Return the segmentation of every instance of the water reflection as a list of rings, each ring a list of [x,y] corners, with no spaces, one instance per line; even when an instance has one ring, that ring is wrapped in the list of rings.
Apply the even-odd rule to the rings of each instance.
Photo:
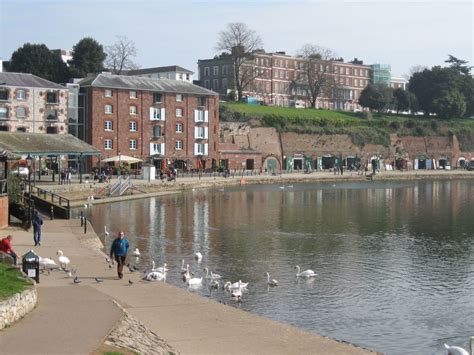
[[[442,345],[445,340],[465,346],[474,328],[474,267],[473,234],[474,183],[470,181],[427,181],[423,182],[372,182],[302,185],[281,189],[277,186],[249,186],[195,192],[164,197],[94,206],[88,212],[96,231],[102,231],[105,223],[110,231],[124,230],[130,237],[131,245],[142,250],[139,266],[150,265],[152,258],[159,264],[167,262],[170,269],[167,282],[186,288],[181,279],[181,259],[185,259],[197,277],[201,277],[204,267],[225,276],[225,280],[251,282],[239,307],[264,316],[391,354],[418,353],[443,354]],[[192,291],[233,304],[229,293],[219,290],[210,292],[205,282],[202,287]],[[305,269],[311,268],[320,275],[314,280],[295,280],[295,264]],[[281,283],[276,289],[268,289],[265,275],[267,271]],[[203,254],[203,262],[199,265],[192,256],[198,251]]]

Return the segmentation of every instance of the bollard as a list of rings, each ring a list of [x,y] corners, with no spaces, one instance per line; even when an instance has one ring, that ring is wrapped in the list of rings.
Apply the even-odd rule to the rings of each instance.
[[[83,218],[84,222],[84,234],[88,233],[87,232],[87,218],[85,217]]]
[[[50,219],[53,220],[54,220],[54,208],[55,207],[51,206],[50,211]]]
[[[83,217],[84,219],[83,211],[80,212],[80,216],[81,228],[83,225]]]

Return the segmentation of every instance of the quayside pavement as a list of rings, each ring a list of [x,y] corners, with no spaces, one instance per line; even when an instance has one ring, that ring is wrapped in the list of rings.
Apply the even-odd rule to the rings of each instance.
[[[275,322],[196,295],[179,288],[160,282],[148,282],[140,280],[141,274],[126,271],[123,280],[118,279],[114,268],[110,269],[102,253],[91,245],[98,245],[96,235],[89,225],[88,234],[84,235],[79,220],[45,220],[41,246],[33,247],[32,232],[15,229],[2,230],[2,234],[12,234],[14,247],[21,255],[32,249],[39,255],[57,260],[56,251],[60,248],[71,261],[69,268],[77,268],[77,276],[81,282],[77,284],[63,271],[54,271],[49,274],[41,274],[38,289],[38,306],[24,318],[10,327],[0,332],[0,354],[89,354],[100,346],[109,332],[122,316],[122,310],[115,304],[114,300],[134,317],[159,336],[177,352],[184,354],[373,354],[374,352],[307,332],[291,326]],[[100,278],[104,282],[97,283],[95,278]]]

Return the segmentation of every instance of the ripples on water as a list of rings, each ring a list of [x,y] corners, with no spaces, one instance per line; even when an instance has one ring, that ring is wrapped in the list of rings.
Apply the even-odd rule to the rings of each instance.
[[[469,336],[474,335],[474,217],[474,183],[470,181],[431,181],[427,182],[375,182],[302,185],[281,189],[276,185],[238,187],[189,193],[157,198],[94,206],[88,212],[96,231],[102,231],[105,223],[110,231],[125,230],[133,247],[138,246],[143,254],[138,264],[148,266],[153,258],[159,264],[166,261],[170,267],[167,282],[184,288],[179,271],[183,257],[197,275],[201,275],[205,266],[234,283],[240,279],[251,283],[242,303],[235,306],[272,319],[389,354],[444,354],[443,343],[467,347]],[[217,300],[233,304],[228,293],[219,290],[210,294],[206,286],[192,291]],[[303,271],[309,267],[319,274],[316,279],[296,280],[294,268],[298,263]],[[266,284],[265,271],[280,282],[279,287],[269,289]],[[192,257],[195,250],[204,253],[203,264],[197,264]]]

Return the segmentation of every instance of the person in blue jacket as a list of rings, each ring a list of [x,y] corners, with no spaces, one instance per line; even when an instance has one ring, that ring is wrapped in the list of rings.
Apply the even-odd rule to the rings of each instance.
[[[42,245],[40,244],[41,240],[41,227],[43,223],[43,219],[42,218],[39,214],[38,211],[35,211],[34,214],[33,221],[32,219],[34,239],[35,246]]]
[[[113,242],[111,246],[110,255],[111,259],[115,258],[117,265],[117,270],[118,276],[121,280],[123,277],[123,267],[125,263],[129,246],[129,242],[125,237],[123,231],[119,231],[117,238]]]

